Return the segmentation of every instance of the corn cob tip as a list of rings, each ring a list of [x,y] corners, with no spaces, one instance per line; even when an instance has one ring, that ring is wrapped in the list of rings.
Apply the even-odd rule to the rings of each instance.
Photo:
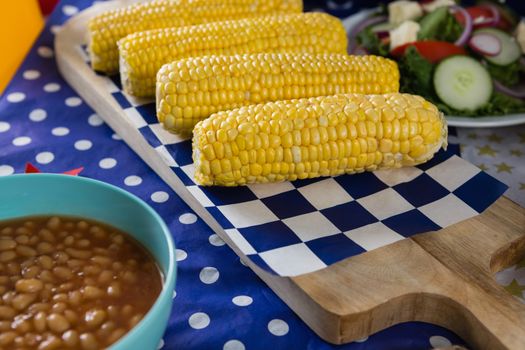
[[[440,112],[439,115],[441,121],[443,126],[442,127],[443,142],[442,143],[441,148],[446,151],[448,146],[448,124],[446,119],[444,113]]]

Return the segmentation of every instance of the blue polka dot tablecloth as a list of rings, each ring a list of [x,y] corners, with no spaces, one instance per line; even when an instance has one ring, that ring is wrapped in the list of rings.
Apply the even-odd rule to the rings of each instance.
[[[52,46],[54,33],[70,16],[91,5],[91,0],[74,1],[68,0],[60,3],[13,80],[0,99],[0,176],[23,172],[27,162],[34,163],[42,172],[62,172],[84,166],[81,176],[98,179],[126,189],[149,203],[164,219],[172,232],[177,248],[176,253],[179,271],[172,312],[167,329],[158,348],[169,349],[266,349],[270,346],[279,349],[425,349],[463,343],[456,335],[440,327],[421,323],[407,323],[398,325],[356,342],[340,346],[333,346],[320,339],[249,269],[239,259],[209,227],[192,212],[189,208],[93,111],[64,81],[57,72]]]

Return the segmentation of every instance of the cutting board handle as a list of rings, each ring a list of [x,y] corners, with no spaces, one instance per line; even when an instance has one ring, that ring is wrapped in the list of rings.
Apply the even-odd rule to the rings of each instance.
[[[456,332],[476,349],[489,349],[493,350],[504,349],[525,349],[525,305],[520,302],[509,293],[501,288],[501,293],[488,292],[482,288],[477,288],[467,284],[464,288],[454,288],[454,294],[462,290],[461,295],[448,295],[440,302],[440,306],[445,312],[448,307],[455,308],[453,312],[447,312],[449,319],[442,325]],[[486,284],[486,280],[480,284]]]
[[[523,223],[523,228],[522,228],[524,235],[513,240],[502,247],[496,250],[491,256],[489,265],[491,273],[496,273],[504,269],[517,263],[525,258],[525,217]]]
[[[495,273],[520,261],[525,255],[525,213],[522,208],[506,198],[501,198],[482,216],[475,220],[470,220],[459,226],[446,229],[436,235],[426,234],[413,238],[419,245],[448,269],[461,287],[455,288],[440,286],[439,291],[443,296],[458,303],[460,311],[458,316],[451,314],[449,328],[455,331],[476,348],[483,349],[525,349],[525,305],[498,284],[495,279]]]

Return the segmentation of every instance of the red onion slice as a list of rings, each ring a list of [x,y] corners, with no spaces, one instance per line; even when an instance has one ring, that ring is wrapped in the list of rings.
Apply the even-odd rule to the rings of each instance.
[[[364,19],[353,27],[351,31],[348,33],[349,43],[349,52],[353,52],[355,48],[356,44],[355,39],[358,34],[363,30],[369,26],[377,24],[383,22],[387,21],[387,17],[385,16],[371,16],[373,17],[368,17]]]
[[[463,8],[459,6],[455,5],[449,7],[454,11],[461,13],[465,20],[464,29],[461,35],[456,41],[454,44],[457,46],[464,46],[467,42],[472,32],[473,24],[472,18],[468,12]]]
[[[498,81],[494,80],[494,89],[502,93],[516,98],[521,99],[525,98],[525,86],[522,84],[520,85],[516,88],[510,88],[504,85]]]
[[[501,42],[498,37],[489,33],[480,33],[472,36],[468,43],[472,49],[480,54],[487,56],[495,56],[499,54],[502,50],[502,46]]]

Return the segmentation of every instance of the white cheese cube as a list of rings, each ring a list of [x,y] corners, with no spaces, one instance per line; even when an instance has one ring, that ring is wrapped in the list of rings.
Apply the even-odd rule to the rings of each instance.
[[[389,22],[393,24],[399,24],[407,20],[415,19],[422,16],[423,12],[421,7],[418,2],[412,1],[400,0],[389,3],[388,8],[389,18]]]
[[[426,3],[422,5],[423,9],[427,12],[431,12],[440,7],[456,5],[455,1],[453,0],[435,0],[429,3]]]
[[[399,46],[412,42],[417,41],[417,35],[420,29],[419,23],[412,21],[404,21],[401,25],[394,29],[390,31],[390,48],[391,50]]]
[[[522,53],[524,53],[525,55],[525,21],[523,20],[521,20],[516,30],[516,38],[518,42],[521,47]]]

